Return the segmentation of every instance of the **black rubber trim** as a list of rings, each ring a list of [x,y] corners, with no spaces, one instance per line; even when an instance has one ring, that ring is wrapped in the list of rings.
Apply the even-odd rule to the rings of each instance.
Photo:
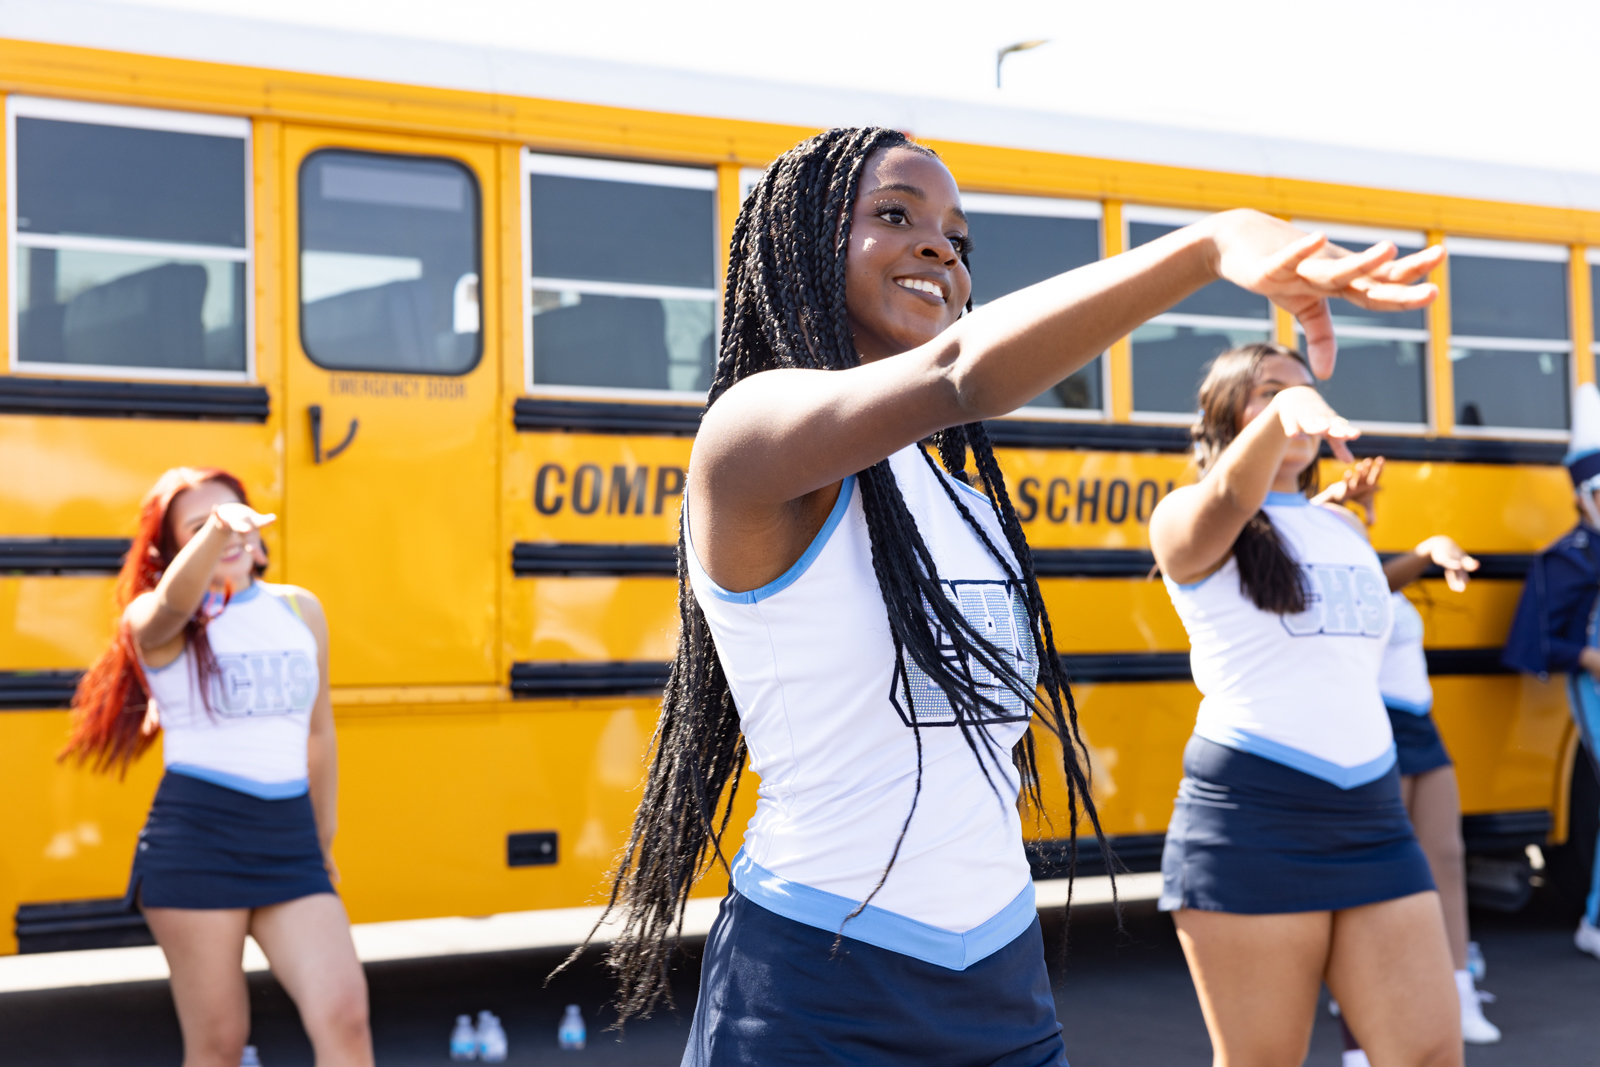
[[[1160,870],[1165,834],[1160,834],[1114,836],[1107,839],[1115,860],[1117,873],[1142,873]],[[1063,838],[1025,842],[1025,849],[1034,879],[1052,879],[1068,877],[1071,849],[1069,841]],[[1085,833],[1077,839],[1076,876],[1096,876],[1108,873],[1105,857],[1092,833]]]
[[[698,429],[702,407],[693,405],[582,401],[521,397],[514,404],[514,423],[516,430],[524,432],[569,432],[692,436]]]
[[[614,661],[610,662],[522,662],[513,664],[510,676],[510,688],[515,698],[592,697],[659,693],[667,682],[668,664],[648,661]]]
[[[132,541],[125,538],[42,538],[0,537],[0,574],[118,573]]]
[[[1480,564],[1479,569],[1471,574],[1474,579],[1515,580],[1524,580],[1536,557],[1532,554],[1491,554],[1473,554]],[[1420,577],[1436,579],[1444,577],[1443,569],[1431,565]],[[1380,557],[1385,564],[1404,553],[1380,553]]]
[[[1350,443],[1351,452],[1358,458],[1380,456],[1393,460],[1411,462],[1455,462],[1500,465],[1560,465],[1569,447],[1562,442],[1527,441],[1458,437],[1453,438],[1395,435],[1364,434]],[[1324,442],[1321,452],[1322,458],[1332,458],[1331,451]]]
[[[1464,815],[1461,820],[1463,839],[1468,852],[1485,852],[1510,850],[1521,851],[1528,845],[1544,845],[1554,825],[1551,811],[1544,809],[1527,810]]]
[[[512,569],[515,576],[561,575],[566,576],[658,576],[677,577],[676,546],[655,544],[554,544],[519,542],[513,546]]]
[[[1123,424],[1006,418],[987,421],[986,426],[991,442],[998,447],[1140,452],[1185,453],[1191,448],[1191,435],[1186,427],[1137,424]]]
[[[261,423],[267,420],[271,408],[268,391],[263,386],[203,385],[85,379],[61,379],[0,376],[0,414],[24,414],[58,416],[240,421]]]
[[[0,671],[0,711],[65,708],[69,706],[83,671],[73,670],[41,670],[37,671]]]
[[[1062,654],[1060,658],[1070,682],[1133,682],[1188,681],[1192,679],[1189,652],[1142,652],[1091,654]]]
[[[151,945],[155,943],[142,915],[120,898],[110,898],[18,905],[13,924],[20,954]]]
[[[1479,675],[1496,675],[1517,673],[1501,663],[1502,648],[1498,647],[1483,648],[1425,649],[1429,675],[1446,676]]]
[[[1081,577],[1102,578],[1147,578],[1155,566],[1151,552],[1141,550],[1103,549],[1034,549],[1032,553],[1036,575],[1041,578]]]

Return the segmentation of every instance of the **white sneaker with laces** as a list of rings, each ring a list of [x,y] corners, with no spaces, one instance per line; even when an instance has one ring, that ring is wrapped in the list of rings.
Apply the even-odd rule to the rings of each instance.
[[[1494,995],[1476,990],[1470,970],[1462,970],[1454,972],[1460,1003],[1461,1028],[1464,1042],[1479,1045],[1498,1043],[1502,1036],[1501,1031],[1484,1017],[1481,1004],[1494,1001]]]
[[[1581,951],[1600,958],[1600,930],[1586,918],[1580,919],[1580,924],[1574,936],[1575,946]]]

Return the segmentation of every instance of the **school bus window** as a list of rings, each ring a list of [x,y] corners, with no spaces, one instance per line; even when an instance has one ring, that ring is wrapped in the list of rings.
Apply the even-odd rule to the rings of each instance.
[[[974,249],[971,259],[974,306],[979,306],[1001,296],[1101,258],[1099,203],[1056,199],[963,193],[962,201],[968,217]],[[1100,413],[1103,409],[1100,360],[1096,360],[1031,402],[1027,407]]]
[[[1272,339],[1273,325],[1269,301],[1221,280],[1207,286],[1139,328],[1132,335],[1133,406],[1137,413],[1190,417],[1198,407],[1197,392],[1205,364],[1229,347]],[[1201,214],[1130,206],[1125,210],[1129,248],[1147,243],[1201,218]]]
[[[1452,365],[1457,426],[1560,431],[1568,427],[1570,342],[1567,296],[1568,250],[1562,246],[1448,238]]]
[[[299,173],[301,338],[308,358],[328,369],[455,375],[470,371],[481,353],[479,193],[475,179],[466,167],[453,160],[323,149],[306,158]]]
[[[531,322],[531,387],[619,388],[703,393],[710,385],[716,322],[716,233],[714,171],[526,153],[527,256]]]
[[[1333,377],[1317,386],[1333,407],[1345,417],[1367,424],[1396,424],[1420,427],[1428,423],[1427,404],[1428,333],[1425,312],[1419,310],[1396,313],[1375,312],[1337,298],[1328,303],[1338,342],[1338,369]],[[1328,234],[1330,242],[1351,251],[1362,251],[1383,240],[1394,242],[1401,257],[1423,250],[1427,241],[1421,232],[1383,230],[1300,221],[1296,225]]]
[[[246,171],[248,123],[243,120],[15,97],[8,100],[9,151],[16,194],[10,217],[14,272],[13,359],[18,369],[84,372],[94,367],[107,374],[243,377],[248,369],[248,277],[250,254]]]

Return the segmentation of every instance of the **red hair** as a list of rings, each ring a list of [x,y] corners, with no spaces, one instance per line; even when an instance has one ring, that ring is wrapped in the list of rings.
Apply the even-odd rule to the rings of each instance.
[[[130,628],[119,619],[117,636],[80,680],[71,704],[73,713],[68,743],[58,758],[76,757],[79,764],[92,760],[95,771],[117,770],[121,773],[155,741],[155,733],[142,730],[149,706],[148,687]],[[115,585],[115,601],[120,615],[135,598],[154,589],[178,552],[177,536],[169,519],[171,503],[181,492],[217,481],[232,491],[240,502],[249,505],[245,488],[235,476],[221,469],[177,467],[164,472],[140,504],[138,528]],[[204,612],[199,611],[184,624],[185,646],[194,653],[202,703],[209,709],[208,692],[210,680],[219,670],[207,637]]]

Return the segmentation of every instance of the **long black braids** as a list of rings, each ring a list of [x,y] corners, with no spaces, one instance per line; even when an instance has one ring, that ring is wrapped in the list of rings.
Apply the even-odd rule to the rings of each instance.
[[[947,698],[955,725],[982,768],[996,799],[1005,802],[989,773],[997,758],[986,722],[1017,718],[1016,700],[1060,739],[1067,786],[1071,875],[1080,813],[1088,817],[1103,850],[1106,846],[1090,792],[1089,759],[1024,535],[981,423],[941,430],[932,440],[948,473],[939,477],[962,516],[1008,573],[1025,606],[1040,672],[1035,683],[1012,652],[997,648],[966,619],[948,593],[886,459],[858,473],[858,482],[876,576],[886,607],[899,670],[897,679],[919,755],[916,794],[920,795],[922,741],[904,661],[911,660]],[[735,705],[707,621],[690,588],[681,524],[678,549],[680,636],[666,686],[643,796],[615,874],[606,915],[620,912],[620,928],[607,957],[620,982],[616,1005],[620,1021],[649,1012],[664,995],[670,1000],[668,966],[691,888],[710,863],[729,865],[723,847],[747,753]],[[934,155],[897,131],[881,128],[830,129],[779,156],[748,197],[734,227],[726,282],[720,350],[707,407],[736,382],[766,370],[788,367],[839,370],[860,365],[846,311],[845,266],[851,216],[862,172],[872,153],[894,147]],[[1020,574],[960,499],[948,477],[970,481],[965,462],[969,451]],[[1010,753],[1028,803],[1042,811],[1034,739],[1031,729]],[[878,884],[881,889],[910,825],[913,802]]]

